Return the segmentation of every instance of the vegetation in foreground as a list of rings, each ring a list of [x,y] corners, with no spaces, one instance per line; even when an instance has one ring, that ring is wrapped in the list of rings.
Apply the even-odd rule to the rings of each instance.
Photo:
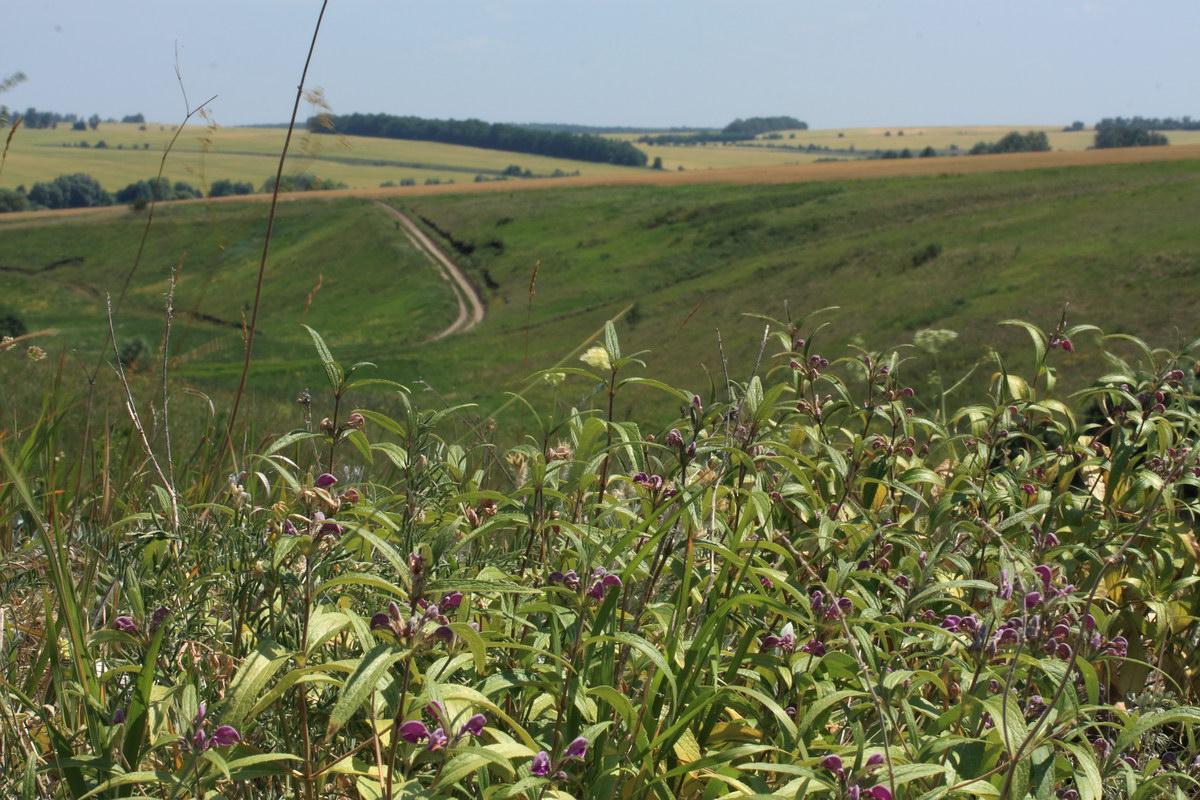
[[[371,366],[341,366],[313,332],[329,392],[301,399],[302,425],[242,454],[213,429],[186,440],[172,434],[166,405],[129,402],[133,416],[113,416],[50,380],[42,407],[18,408],[0,446],[0,537],[0,779],[9,797],[712,798],[1190,798],[1200,786],[1198,608],[1196,347],[1173,354],[1124,337],[1136,359],[1104,354],[1105,374],[1068,404],[1048,398],[1062,355],[1093,347],[1095,328],[1012,324],[1032,337],[1035,368],[1022,376],[995,359],[989,388],[957,410],[911,386],[896,352],[828,354],[816,321],[773,322],[768,354],[701,396],[643,376],[639,356],[623,352],[612,324],[577,363],[539,378],[562,393],[594,389],[598,407],[537,414],[539,433],[507,446],[503,431],[466,424],[459,409],[424,410],[397,384],[398,414],[355,407]],[[618,416],[622,395],[638,386],[655,391],[674,421],[660,428]],[[50,365],[22,343],[0,354],[42,371]],[[79,416],[87,422],[80,440],[60,435]]]

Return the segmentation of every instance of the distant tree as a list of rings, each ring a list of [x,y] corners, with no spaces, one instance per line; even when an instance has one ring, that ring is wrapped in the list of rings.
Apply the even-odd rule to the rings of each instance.
[[[80,120],[76,120],[72,125],[72,131],[87,131],[87,125],[84,121]]]
[[[1085,127],[1084,122],[1080,121],[1075,121],[1068,126],[1062,129],[1067,132],[1074,132],[1083,131]]]
[[[1007,134],[996,142],[978,142],[969,150],[969,155],[1048,151],[1051,149],[1047,135],[1044,131],[1030,131],[1024,134],[1014,131]]]
[[[1141,127],[1109,125],[1102,128],[1098,126],[1095,134],[1094,147],[1098,149],[1130,147],[1159,146],[1169,145],[1169,141],[1165,135]]]
[[[124,116],[121,120],[122,123],[144,123],[145,119],[143,113],[136,113],[138,114]]]
[[[236,182],[226,179],[222,179],[213,182],[209,188],[208,197],[214,197],[229,196],[250,194],[254,193],[254,186],[248,182]]]
[[[416,186],[416,178],[407,177],[400,180],[400,186]]]
[[[899,152],[899,158],[904,159],[909,159],[913,158],[913,153],[909,148],[905,148]]]
[[[656,156],[653,161],[652,165],[652,169],[658,170],[662,170],[664,168],[663,165],[662,158]]]
[[[0,188],[0,213],[16,212],[28,210],[29,205],[28,199],[23,192]]]
[[[88,118],[87,123],[92,130],[96,130],[100,124],[101,120],[98,114],[94,114]]]
[[[922,158],[936,157],[937,153],[931,146],[927,146],[920,152],[919,156]]]
[[[295,175],[285,175],[280,185],[280,191],[289,192],[315,191],[346,188],[346,183],[325,179],[321,179],[311,173],[300,173]],[[262,184],[261,192],[274,192],[275,184],[275,176],[271,176]]]
[[[721,132],[727,136],[753,137],[760,134],[790,129],[805,130],[809,129],[807,123],[790,116],[779,116],[775,117],[753,117],[746,119],[736,119],[725,127]]]
[[[99,140],[94,146],[94,148],[99,149],[103,149],[107,148],[107,144],[106,144],[105,140]]]
[[[35,206],[50,209],[90,207],[112,205],[113,199],[92,176],[81,173],[69,175],[63,175],[48,183],[44,182],[35,184],[28,194],[29,202]]]

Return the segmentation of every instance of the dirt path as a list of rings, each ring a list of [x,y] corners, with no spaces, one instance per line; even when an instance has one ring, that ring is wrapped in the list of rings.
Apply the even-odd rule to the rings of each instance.
[[[436,265],[446,280],[450,283],[458,305],[458,313],[454,321],[445,329],[433,337],[430,341],[435,341],[456,333],[472,329],[482,321],[484,316],[484,306],[481,298],[462,271],[409,217],[386,203],[375,201],[375,205],[386,211],[396,219],[413,245]]]

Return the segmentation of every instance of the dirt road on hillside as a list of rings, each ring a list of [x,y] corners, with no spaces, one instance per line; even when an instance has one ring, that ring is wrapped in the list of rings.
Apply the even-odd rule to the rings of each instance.
[[[484,316],[484,306],[480,296],[463,272],[408,216],[391,206],[379,201],[374,201],[376,205],[394,217],[400,224],[405,234],[416,248],[426,256],[439,270],[445,279],[450,283],[458,305],[458,315],[449,326],[433,337],[430,341],[435,341],[456,333],[472,329],[482,321]]]

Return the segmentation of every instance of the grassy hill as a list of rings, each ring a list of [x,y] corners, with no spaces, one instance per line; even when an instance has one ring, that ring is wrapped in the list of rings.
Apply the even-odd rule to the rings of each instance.
[[[526,371],[568,362],[607,319],[626,311],[619,325],[626,350],[650,349],[646,358],[655,377],[704,393],[722,372],[717,330],[734,377],[746,377],[759,347],[762,325],[746,312],[782,317],[837,305],[818,341],[818,352],[835,352],[851,341],[869,349],[895,346],[923,328],[948,328],[960,334],[941,359],[947,372],[964,372],[991,348],[1027,358],[1025,333],[995,323],[1018,316],[1052,328],[1067,303],[1069,318],[1172,346],[1200,335],[1200,233],[1192,219],[1200,201],[1200,161],[1180,161],[971,175],[948,175],[796,184],[610,187],[396,198],[395,205],[424,220],[481,289],[488,314],[478,329],[435,343],[422,343],[454,316],[451,293],[380,210],[361,200],[304,200],[285,204],[272,254],[255,388],[285,399],[319,380],[301,322],[322,330],[341,360],[378,360],[382,374],[410,384],[422,379],[451,402],[480,402],[486,414],[522,385]],[[178,306],[235,323],[250,296],[265,205],[201,204],[166,209],[151,233],[151,249],[120,319],[121,335],[158,340],[165,275],[170,266],[185,261]],[[58,327],[64,332],[48,346],[88,349],[103,343],[103,307],[93,290],[118,286],[136,248],[140,216],[121,220],[4,225],[0,265],[37,267],[81,255],[86,261],[39,275],[0,272],[0,293],[35,327]],[[228,386],[237,377],[238,331],[195,316],[177,329],[178,377],[207,387]],[[1093,349],[1081,341],[1073,355],[1059,355],[1064,390],[1103,370]],[[661,402],[651,394],[628,393],[630,407]],[[534,263],[540,263],[532,304],[528,292]],[[910,349],[922,368],[929,357]]]

